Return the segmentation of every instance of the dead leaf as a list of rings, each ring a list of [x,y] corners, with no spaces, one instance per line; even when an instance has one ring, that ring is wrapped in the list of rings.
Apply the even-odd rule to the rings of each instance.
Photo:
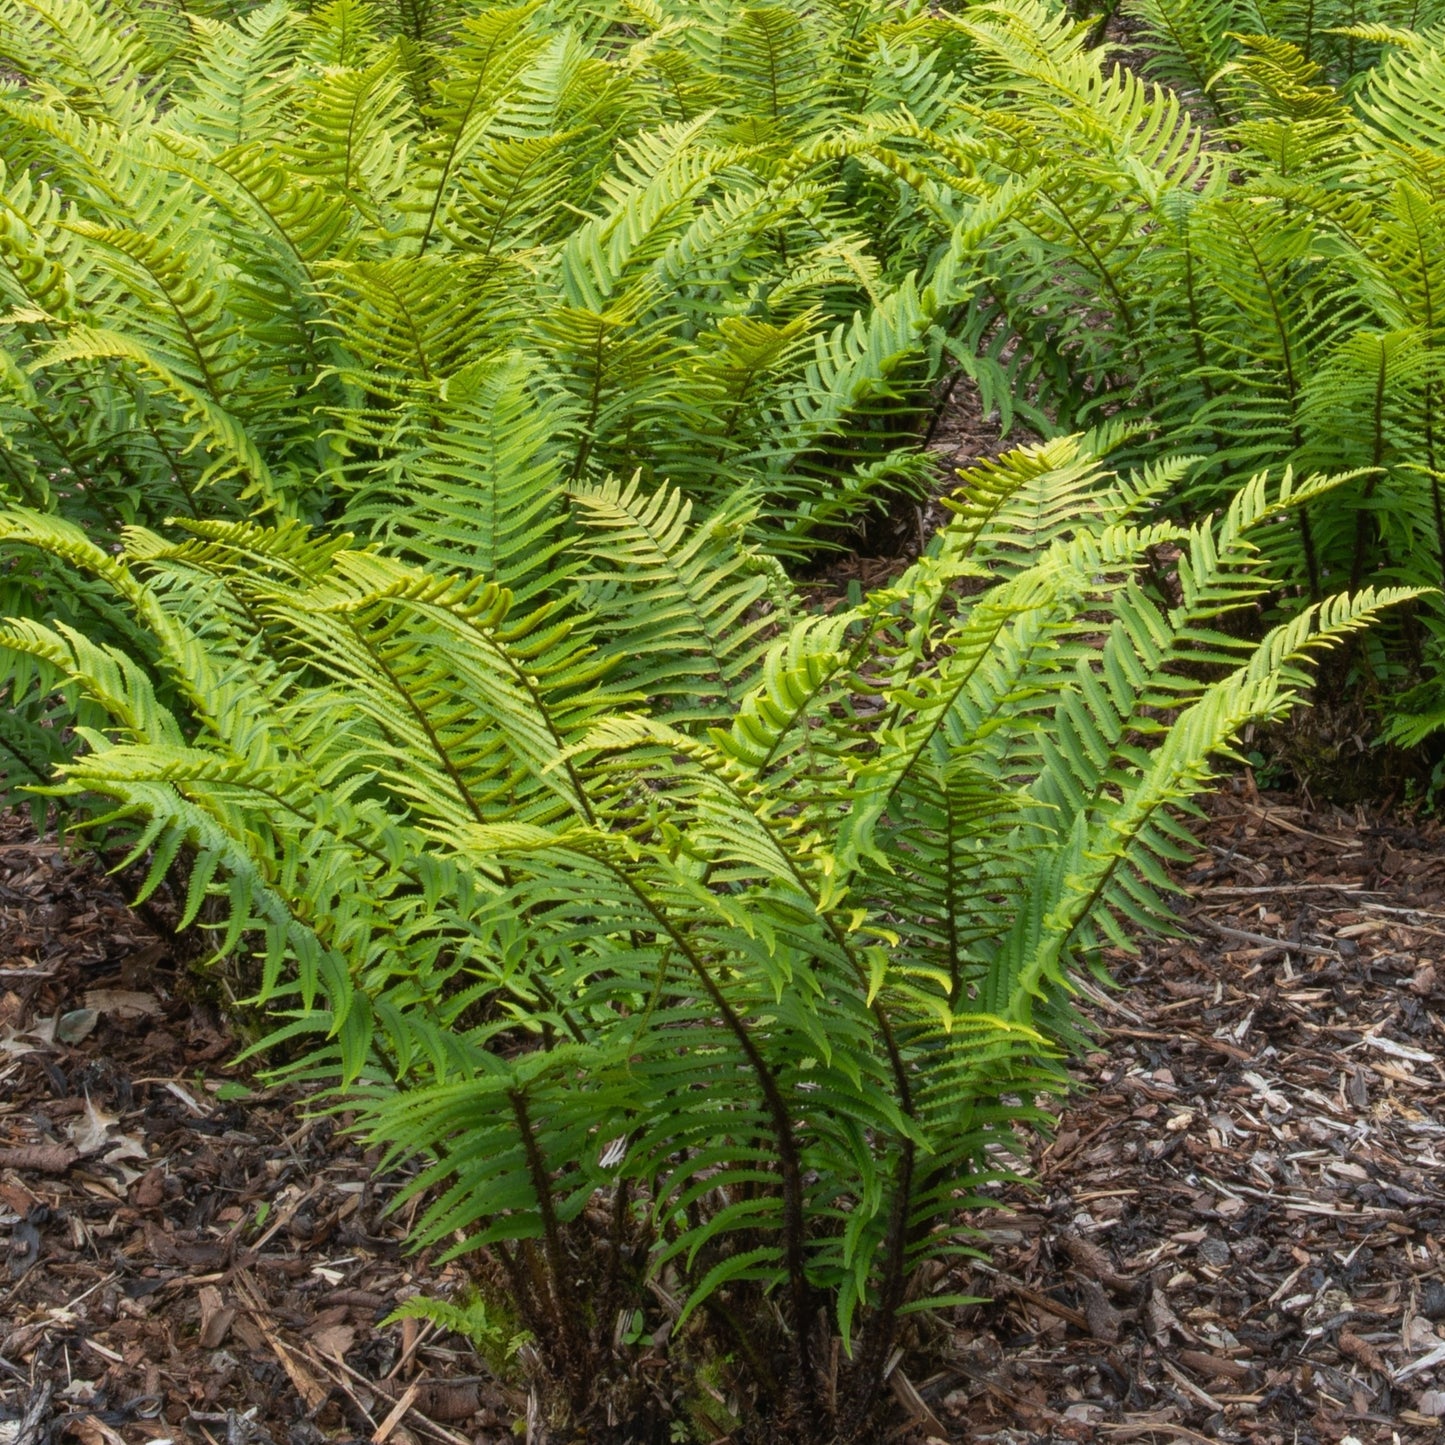
[[[1430,1390],[1422,1393],[1416,1403],[1416,1408],[1421,1415],[1434,1419],[1445,1417],[1445,1391],[1437,1390]]]
[[[16,1056],[29,1055],[55,1042],[57,1018],[41,1019],[25,1030],[15,1030],[7,1024],[0,1038],[0,1051]]]
[[[237,1313],[235,1308],[225,1306],[220,1291],[213,1286],[204,1286],[197,1292],[200,1309],[200,1328],[198,1342],[202,1348],[211,1349],[219,1348],[229,1331]]]
[[[110,1129],[119,1122],[119,1117],[105,1112],[86,1094],[84,1117],[69,1125],[67,1129],[72,1145],[81,1156],[97,1153],[110,1142]]]
[[[0,1052],[17,1057],[24,1056],[38,1051],[40,1045],[25,1041],[25,1036],[6,1024],[0,1036]]]
[[[1146,1315],[1150,1332],[1159,1347],[1164,1348],[1169,1344],[1171,1332],[1177,1330],[1184,1333],[1181,1322],[1169,1305],[1162,1292],[1157,1289],[1151,1295],[1146,1307]]]
[[[351,1326],[337,1324],[325,1327],[316,1332],[312,1337],[312,1342],[320,1353],[335,1359],[342,1359],[355,1343],[356,1331]]]
[[[83,1157],[102,1153],[102,1163],[116,1164],[125,1159],[146,1159],[148,1155],[141,1136],[112,1133],[114,1126],[119,1123],[119,1117],[99,1108],[87,1094],[84,1117],[69,1125],[67,1130],[76,1153]]]

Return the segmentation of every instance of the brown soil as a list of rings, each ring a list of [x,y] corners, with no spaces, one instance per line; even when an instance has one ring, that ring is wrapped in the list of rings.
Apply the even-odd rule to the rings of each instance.
[[[1215,800],[1199,863],[1183,876],[1185,937],[1110,962],[1122,988],[1092,1005],[1099,1047],[1079,1064],[1082,1092],[1032,1159],[1039,1187],[1012,1191],[1005,1212],[978,1217],[992,1258],[939,1287],[991,1296],[992,1304],[951,1312],[894,1375],[901,1438],[1016,1441],[1410,1442],[1432,1439],[1445,1404],[1445,1071],[1445,861],[1439,828],[1314,812],[1254,793],[1246,778]],[[238,1043],[166,942],[128,909],[115,883],[11,821],[0,841],[0,1241],[0,1445],[182,1445],[317,1445],[325,1439],[480,1445],[511,1439],[526,1399],[492,1377],[463,1341],[414,1322],[381,1323],[411,1292],[448,1293],[461,1276],[403,1251],[406,1216],[386,1212],[398,1186],[327,1117],[308,1117],[297,1091],[254,1092],[230,1064]]]

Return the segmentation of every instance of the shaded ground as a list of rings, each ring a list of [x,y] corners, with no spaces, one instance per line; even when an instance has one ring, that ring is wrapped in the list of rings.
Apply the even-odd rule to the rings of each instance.
[[[840,551],[824,551],[804,587],[815,605],[828,606],[859,600],[855,595],[886,585],[912,564],[951,515],[940,499],[958,489],[958,473],[976,463],[1035,440],[1026,430],[1017,426],[1008,438],[1002,437],[996,414],[985,415],[978,391],[955,371],[941,384],[936,421],[923,441],[936,466],[935,484],[927,497],[918,498],[899,493],[889,498],[886,510],[872,515],[845,537]]]
[[[1445,859],[1439,831],[1308,812],[1240,785],[1216,801],[1205,853],[1187,877],[1189,941],[1150,946],[1139,958],[1113,960],[1124,988],[1093,1010],[1103,1032],[1079,1072],[1090,1085],[1033,1160],[1041,1188],[1012,1194],[1009,1213],[981,1218],[993,1256],[961,1283],[995,1300],[938,1325],[922,1366],[894,1375],[901,1420],[914,1417],[913,1438],[1100,1441],[1403,1442],[1432,1439],[1445,1404],[1445,1072]],[[127,909],[114,885],[11,824],[0,839],[0,1250],[0,1444],[318,1445],[322,1439],[482,1445],[507,1439],[526,1402],[493,1382],[462,1342],[414,1322],[379,1323],[410,1292],[446,1292],[448,1276],[401,1252],[405,1221],[383,1213],[396,1188],[326,1119],[306,1121],[286,1094],[250,1094],[226,1065],[238,1045],[159,936]]]

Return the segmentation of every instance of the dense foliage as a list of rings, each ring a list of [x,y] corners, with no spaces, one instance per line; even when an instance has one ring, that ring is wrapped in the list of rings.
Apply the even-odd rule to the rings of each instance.
[[[129,844],[151,891],[168,877],[242,974],[273,1058],[341,1088],[394,1158],[420,1158],[421,1239],[474,1257],[484,1303],[438,1306],[450,1326],[520,1346],[546,1422],[596,1439],[876,1440],[884,1378],[917,1313],[946,1305],[961,1211],[1002,1175],[1078,1038],[1071,981],[1135,929],[1167,923],[1165,865],[1188,841],[1180,816],[1246,723],[1283,716],[1327,642],[1377,681],[1430,678],[1439,574],[1440,46],[1396,7],[1346,17],[1138,3],[1161,91],[1091,47],[1094,24],[1024,0],[945,12],[911,0],[624,0],[156,7],[141,0],[0,0],[0,283],[8,310],[0,371],[11,783],[40,781]],[[891,584],[824,611],[787,570],[936,478],[925,442],[946,374],[1047,439],[968,472],[927,550]],[[1386,603],[1403,603],[1396,647],[1356,640]]]
[[[1143,71],[1177,88],[1161,91],[1101,65],[1101,53],[1084,47],[1085,26],[972,22],[992,37],[979,139],[989,145],[988,171],[1014,200],[989,245],[988,277],[950,347],[991,396],[1044,431],[1087,425],[1104,415],[1136,426],[1136,458],[1174,450],[1198,456],[1172,501],[1185,517],[1218,508],[1258,467],[1358,469],[1357,477],[1268,543],[1283,608],[1376,578],[1439,587],[1445,572],[1440,406],[1445,369],[1445,47],[1441,32],[1406,29],[1445,23],[1440,4],[1128,0],[1123,12],[1137,28]],[[1394,735],[1412,743],[1444,718],[1445,614],[1437,597],[1353,651],[1351,683],[1387,714],[1397,709]],[[971,151],[959,170],[973,176],[980,164]]]
[[[178,712],[126,656],[65,627],[11,623],[2,640],[53,669],[109,717],[63,783],[146,820],[153,879],[191,848],[190,907],[223,878],[230,923],[223,947],[262,938],[258,992],[278,1043],[306,1040],[303,1068],[356,1086],[393,1150],[437,1159],[412,1188],[439,1186],[417,1238],[492,1253],[554,1394],[556,1423],[626,1422],[620,1440],[648,1438],[656,1400],[628,1371],[622,1321],[673,1331],[678,1366],[733,1351],[749,1419],[795,1440],[876,1439],[874,1413],[902,1315],[948,1301],[926,1292],[960,1248],[957,1211],[1007,1164],[1015,1124],[1035,1119],[1054,1044],[1072,1037],[1069,974],[1103,942],[1163,919],[1161,866],[1187,837],[1172,818],[1243,725],[1287,708],[1310,649],[1356,628],[1390,598],[1363,593],[1302,614],[1255,648],[1218,629],[1261,591],[1253,540],[1280,511],[1314,503],[1328,482],[1275,498],[1261,479],[1246,487],[1219,525],[1185,531],[1147,516],[1179,468],[1114,478],[1069,440],[970,473],[952,521],[897,583],[832,616],[810,616],[771,560],[740,544],[749,515],[733,504],[695,527],[678,492],[609,482],[570,491],[577,533],[563,544],[541,535],[508,554],[517,592],[563,568],[570,590],[532,605],[481,575],[448,573],[289,526],[189,522],[176,542],[133,528],[118,558],[63,522],[15,514],[2,533],[87,572],[147,631]],[[1179,546],[1179,600],[1166,606],[1136,574],[1149,549]],[[833,1328],[847,1351],[824,1400],[817,1373]]]
[[[1361,471],[1271,546],[1284,605],[1371,579],[1436,585],[1445,553],[1435,416],[1440,388],[1445,53],[1434,36],[1438,0],[1130,2],[1144,69],[1176,88],[1155,89],[1090,45],[1097,28],[1026,0],[939,13],[916,0],[847,0],[767,6],[651,0],[450,8],[337,0],[304,14],[277,1],[231,15],[89,0],[7,0],[0,12],[0,57],[23,81],[0,87],[0,279],[10,323],[0,348],[0,484],[13,501],[69,515],[98,536],[175,515],[242,518],[256,510],[359,530],[448,565],[454,510],[479,506],[492,476],[555,497],[555,483],[640,474],[712,504],[747,485],[758,502],[754,533],[785,554],[836,541],[880,499],[927,486],[932,381],[958,366],[1002,417],[1049,437],[1120,418],[1136,428],[1123,460],[1196,455],[1168,503],[1184,519],[1218,508],[1259,467]],[[1378,701],[1419,682],[1396,731],[1413,739],[1431,727],[1442,620],[1433,602],[1352,658]],[[34,781],[57,755],[43,681],[1,731],[13,780]],[[7,610],[33,609],[36,592],[90,630],[117,624],[52,576],[19,576]]]
[[[373,531],[406,555],[452,562],[469,513],[490,506],[520,538],[555,519],[563,485],[641,473],[712,504],[750,487],[771,546],[793,552],[851,520],[880,488],[918,489],[929,472],[915,442],[966,233],[952,242],[887,172],[849,159],[846,135],[875,111],[946,121],[962,37],[920,5],[858,0],[807,10],[696,3],[385,9],[339,0],[304,14],[275,0],[230,21],[156,7],[10,0],[0,9],[0,58],[26,79],[0,87],[0,285],[10,322],[0,347],[0,478],[12,502],[59,511],[100,537],[170,517],[288,516]],[[42,683],[7,731],[17,781],[39,777],[55,754]],[[117,623],[47,574],[47,600],[92,632]],[[497,530],[498,553],[462,556],[505,583],[510,534]],[[7,609],[31,608],[39,579],[23,576]],[[526,508],[507,507],[508,489],[527,493]]]

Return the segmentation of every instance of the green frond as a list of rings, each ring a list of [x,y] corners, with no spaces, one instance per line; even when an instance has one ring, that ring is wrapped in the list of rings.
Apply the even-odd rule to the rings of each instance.
[[[186,450],[199,446],[214,458],[200,479],[202,484],[237,475],[245,482],[245,494],[257,497],[261,505],[275,505],[280,499],[274,488],[268,466],[240,422],[213,400],[208,388],[198,387],[170,370],[164,361],[135,340],[117,333],[73,326],[64,338],[46,349],[42,363],[48,367],[73,362],[103,362],[108,360],[125,361],[180,409],[183,422],[191,426],[193,438]]]
[[[190,13],[193,39],[186,58],[187,83],[166,118],[168,128],[203,141],[217,152],[273,137],[280,125],[289,96],[281,75],[301,36],[296,14],[283,0],[270,0],[251,10],[234,23]]]
[[[520,602],[556,586],[559,553],[566,544],[564,496],[566,453],[559,435],[565,425],[566,411],[539,393],[534,375],[521,358],[476,362],[449,379],[444,400],[394,438],[396,461],[387,469],[377,469],[349,498],[343,522],[422,562],[476,572],[510,589]]]
[[[30,83],[58,94],[77,112],[123,127],[147,119],[156,100],[152,87],[141,85],[141,76],[153,70],[156,57],[142,28],[124,23],[126,19],[86,0],[7,0],[0,14],[0,58]]]
[[[744,493],[693,526],[691,504],[676,490],[664,487],[647,494],[637,476],[625,484],[613,481],[571,491],[571,501],[585,533],[574,546],[592,564],[584,576],[589,605],[608,626],[619,680],[648,698],[678,726],[729,717],[736,700],[750,687],[773,620],[764,604],[769,588],[764,566],[742,543],[756,507]]]

